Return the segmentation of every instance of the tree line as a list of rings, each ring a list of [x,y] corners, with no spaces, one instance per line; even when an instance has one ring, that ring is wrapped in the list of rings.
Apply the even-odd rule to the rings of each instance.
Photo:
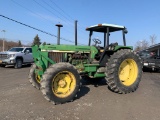
[[[41,44],[40,37],[39,39],[38,33],[34,38],[32,44],[28,45],[23,44],[22,45],[21,40],[16,41],[18,42],[12,41],[8,41],[4,40],[4,51],[6,51],[13,47],[19,47],[26,46],[39,45]],[[0,51],[3,51],[3,39],[0,39]],[[47,43],[42,43],[45,44]]]
[[[5,39],[4,44],[4,49],[5,51],[13,47],[17,47],[26,46],[22,44],[20,40],[18,42],[10,41],[6,41]],[[3,41],[4,40],[0,39],[0,51],[4,50],[3,49]]]
[[[135,47],[134,51],[140,51],[145,49],[148,48],[148,47],[153,45],[157,43],[156,42],[157,37],[154,33],[153,35],[149,36],[149,41],[148,41],[145,39],[137,41]]]

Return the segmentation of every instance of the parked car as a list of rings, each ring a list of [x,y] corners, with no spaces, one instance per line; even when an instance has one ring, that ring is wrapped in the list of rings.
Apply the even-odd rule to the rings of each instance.
[[[33,63],[32,51],[31,47],[14,47],[8,50],[9,51],[0,52],[0,66],[13,65],[14,65],[14,68],[21,68],[23,64],[29,64]]]
[[[143,50],[143,51],[138,52],[139,56],[142,58],[143,62],[143,69],[151,69],[153,71],[159,71],[160,69],[160,56],[156,55],[156,53],[155,52],[151,52],[147,50]]]

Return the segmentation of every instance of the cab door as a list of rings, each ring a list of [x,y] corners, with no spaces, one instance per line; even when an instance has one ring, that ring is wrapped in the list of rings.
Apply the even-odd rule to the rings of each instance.
[[[28,63],[33,62],[32,51],[32,49],[30,48],[26,48],[24,51],[24,62],[30,62]]]

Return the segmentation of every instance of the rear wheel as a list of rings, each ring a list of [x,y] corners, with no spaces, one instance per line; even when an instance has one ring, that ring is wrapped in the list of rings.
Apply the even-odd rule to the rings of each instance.
[[[52,65],[48,68],[44,74],[40,83],[41,85],[41,90],[46,99],[54,103],[55,104],[64,103],[70,101],[72,101],[76,95],[80,87],[80,76],[78,72],[74,67],[74,66],[68,63],[59,63]]]
[[[109,60],[106,67],[106,76],[107,83],[110,89],[115,92],[122,93],[127,93],[134,92],[138,87],[139,83],[141,79],[142,73],[142,63],[140,59],[135,53],[130,50],[126,49],[122,49],[113,54]]]
[[[33,64],[30,69],[29,74],[29,80],[30,82],[35,88],[40,89],[40,80],[41,80],[40,76],[35,73],[36,65],[37,64]]]

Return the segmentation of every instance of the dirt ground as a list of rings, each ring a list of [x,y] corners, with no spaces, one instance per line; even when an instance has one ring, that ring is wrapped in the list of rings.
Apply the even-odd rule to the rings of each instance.
[[[83,80],[83,85],[77,99],[72,102],[60,105],[54,105],[46,100],[45,99],[40,91],[36,89],[29,83],[28,78],[28,74],[30,67],[24,67],[21,69],[15,69],[11,67],[4,68],[0,67],[0,120],[160,120],[160,73],[156,73],[144,72],[143,75],[142,80],[139,87],[136,92],[128,94],[117,94],[110,91],[104,81],[99,82],[99,86],[97,87]]]

